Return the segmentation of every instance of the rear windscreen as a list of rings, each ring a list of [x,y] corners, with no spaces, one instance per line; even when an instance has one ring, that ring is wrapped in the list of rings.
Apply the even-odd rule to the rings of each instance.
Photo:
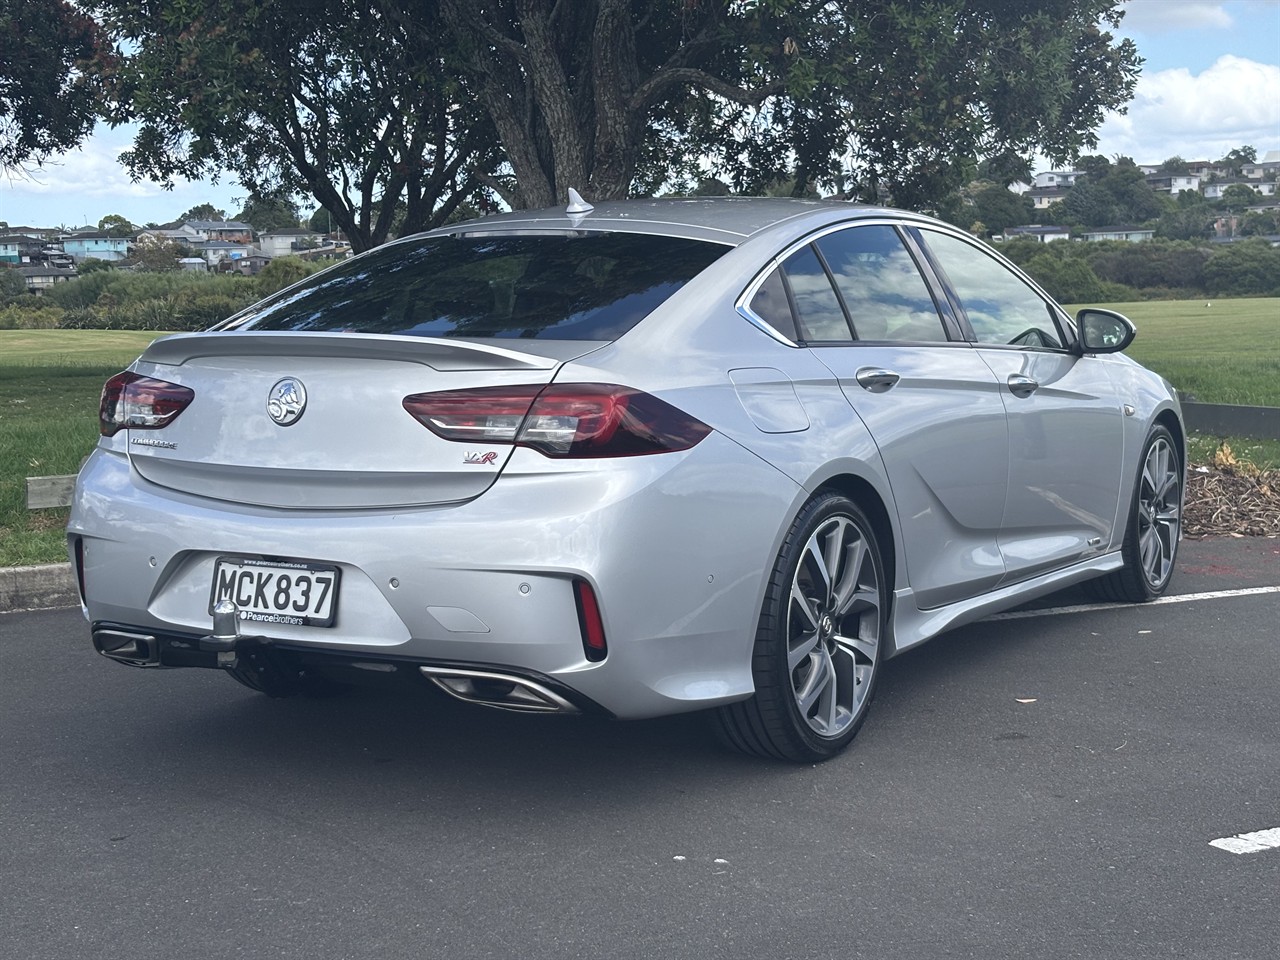
[[[275,295],[229,323],[225,330],[344,332],[442,337],[613,340],[625,333],[704,268],[728,251],[729,246],[688,239],[628,233],[583,233],[570,235],[443,237],[390,245],[332,268],[300,286]]]

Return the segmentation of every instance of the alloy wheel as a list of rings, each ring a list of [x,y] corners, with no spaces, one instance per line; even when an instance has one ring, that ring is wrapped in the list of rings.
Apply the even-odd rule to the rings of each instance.
[[[856,721],[866,704],[880,650],[881,588],[869,538],[852,518],[836,514],[819,525],[807,542],[792,580],[787,620],[787,665],[795,702],[802,719],[814,733],[826,738],[840,737]]]
[[[1181,479],[1178,459],[1169,442],[1163,437],[1157,437],[1148,450],[1143,466],[1138,497],[1138,540],[1144,576],[1153,587],[1160,587],[1171,573],[1180,530],[1181,516]]]

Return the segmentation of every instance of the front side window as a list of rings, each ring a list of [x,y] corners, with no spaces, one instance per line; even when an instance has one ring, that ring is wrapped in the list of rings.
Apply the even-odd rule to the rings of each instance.
[[[971,243],[939,231],[921,229],[934,257],[951,283],[979,343],[1015,346],[1025,348],[1061,348],[1064,340],[1058,329],[1049,303],[1032,287],[1001,263]]]
[[[224,327],[235,330],[342,332],[440,337],[614,340],[630,329],[701,271],[729,250],[728,246],[690,239],[641,234],[598,232],[535,236],[446,236],[388,245],[328,270],[251,308]]]
[[[869,225],[850,228],[822,237],[817,243],[843,299],[858,340],[910,342],[947,340],[941,318],[926,284],[897,231],[889,225]]]

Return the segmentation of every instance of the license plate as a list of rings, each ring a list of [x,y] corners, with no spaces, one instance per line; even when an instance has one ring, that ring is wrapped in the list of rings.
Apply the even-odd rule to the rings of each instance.
[[[227,598],[237,605],[241,621],[252,623],[329,627],[334,624],[340,572],[336,566],[299,561],[273,561],[220,557],[216,563],[210,603],[210,616],[216,603]]]

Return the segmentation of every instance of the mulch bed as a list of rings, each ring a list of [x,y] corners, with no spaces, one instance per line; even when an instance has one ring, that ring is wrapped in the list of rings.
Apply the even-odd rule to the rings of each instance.
[[[1280,536],[1280,470],[1261,471],[1247,463],[1216,463],[1212,465],[1192,465],[1188,472],[1182,531],[1189,537],[1224,536]]]

